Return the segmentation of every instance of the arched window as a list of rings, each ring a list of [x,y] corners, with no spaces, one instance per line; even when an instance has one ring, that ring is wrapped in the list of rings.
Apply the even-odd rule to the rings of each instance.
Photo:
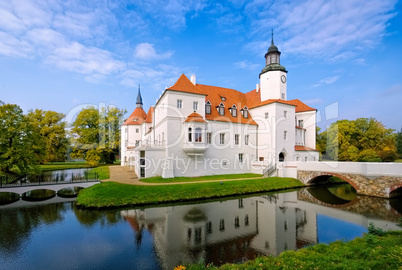
[[[196,128],[195,131],[195,137],[194,135],[195,139],[195,142],[202,142],[202,129],[200,128]]]
[[[192,128],[189,128],[188,131],[188,141],[191,142],[192,142]]]
[[[210,101],[207,101],[205,105],[205,113],[207,114],[211,114],[211,105]]]

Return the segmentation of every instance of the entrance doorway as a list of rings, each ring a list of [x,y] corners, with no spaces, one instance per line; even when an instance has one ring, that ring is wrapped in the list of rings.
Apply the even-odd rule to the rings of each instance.
[[[285,156],[283,152],[282,151],[279,155],[279,162],[284,162],[285,158]]]

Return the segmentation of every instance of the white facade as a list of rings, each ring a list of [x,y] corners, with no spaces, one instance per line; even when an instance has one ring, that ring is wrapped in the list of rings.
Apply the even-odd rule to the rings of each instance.
[[[166,178],[181,176],[193,176],[255,172],[261,174],[267,169],[277,165],[283,161],[311,161],[318,160],[318,153],[315,149],[316,111],[298,100],[287,100],[287,71],[280,64],[280,54],[273,42],[266,55],[266,66],[260,74],[260,82],[255,89],[245,94],[233,89],[197,84],[194,75],[190,80],[183,74],[172,87],[166,89],[153,107],[146,114],[142,107],[142,99],[139,91],[137,99],[137,107],[123,125],[121,132],[121,158],[123,166],[133,166],[139,177],[149,177],[160,175]]]

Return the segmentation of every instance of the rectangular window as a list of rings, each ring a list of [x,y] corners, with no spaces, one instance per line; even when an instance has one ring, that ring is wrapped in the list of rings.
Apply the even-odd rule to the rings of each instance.
[[[268,119],[269,117],[269,113],[267,111],[265,114],[265,119]]]
[[[143,179],[145,176],[145,167],[140,167],[140,175]]]
[[[200,228],[196,228],[195,231],[195,244],[200,244],[202,241],[202,229]]]
[[[235,228],[239,228],[240,225],[239,218],[237,215],[235,218]]]
[[[284,118],[287,118],[287,111],[284,111]]]
[[[208,223],[207,221],[206,228],[206,232],[209,234],[213,233],[212,232],[212,223],[210,220]]]
[[[218,109],[218,111],[219,115],[223,116],[224,114],[224,107],[223,106],[219,106]]]
[[[298,120],[298,125],[299,127],[303,127],[303,120]]]
[[[241,208],[245,207],[243,205],[243,199],[239,199],[238,203],[238,207]]]
[[[209,132],[207,134],[207,143],[210,144],[211,144],[212,138],[212,134],[213,133]]]
[[[245,216],[245,220],[244,218],[245,222],[245,226],[248,226],[249,224],[249,218],[247,214]]]
[[[193,102],[193,110],[196,111],[198,110],[198,102]]]
[[[140,156],[141,158],[145,158],[145,151],[140,151]]]
[[[182,108],[182,104],[183,106],[182,101],[183,100],[179,100],[178,98],[177,103],[177,108]]]
[[[220,219],[219,229],[220,231],[224,231],[225,229],[225,224],[224,219]]]
[[[243,116],[244,118],[248,118],[248,110],[247,109],[243,109]]]
[[[239,156],[239,162],[243,162],[243,153],[240,153]]]
[[[287,140],[287,131],[284,131],[284,140]]]
[[[136,128],[136,133],[139,133],[139,128]]]
[[[249,144],[249,135],[245,135],[245,143],[244,141],[245,145],[247,145]]]
[[[239,145],[239,137],[240,135],[239,134],[235,134],[235,145]]]
[[[222,146],[225,142],[225,134],[224,133],[220,133],[220,143]]]
[[[205,106],[205,113],[207,114],[211,114],[211,105],[208,101]]]
[[[309,161],[308,160],[307,156],[306,158],[305,156],[305,162]]]

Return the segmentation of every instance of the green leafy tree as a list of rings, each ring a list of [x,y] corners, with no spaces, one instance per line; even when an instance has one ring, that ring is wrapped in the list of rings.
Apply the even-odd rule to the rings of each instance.
[[[12,104],[5,104],[0,106],[0,170],[6,172],[26,173],[39,170],[37,166],[38,163],[42,154],[42,141],[40,135],[35,130],[24,114],[22,110],[19,106]]]
[[[402,127],[401,129],[396,135],[396,143],[397,153],[399,156],[399,158],[402,158]]]
[[[334,123],[325,131],[326,143],[326,154],[335,160],[348,161],[391,161],[396,158],[395,135],[392,129],[386,129],[382,123],[372,118],[360,118],[353,121],[347,120],[341,120]]]
[[[107,109],[103,108],[99,111],[94,107],[87,107],[80,112],[72,125],[73,143],[73,150],[71,156],[73,158],[84,158],[88,164],[95,165],[102,162],[106,163],[110,163],[114,162],[119,152],[120,140],[120,127],[125,111],[115,108],[110,107]]]
[[[68,144],[67,134],[65,129],[66,127],[66,122],[62,121],[65,116],[64,114],[53,111],[47,111],[36,109],[37,110],[32,110],[26,115],[32,125],[41,136],[43,143],[45,146],[44,154],[41,158],[40,162],[43,163],[57,161],[64,161],[66,155]]]

